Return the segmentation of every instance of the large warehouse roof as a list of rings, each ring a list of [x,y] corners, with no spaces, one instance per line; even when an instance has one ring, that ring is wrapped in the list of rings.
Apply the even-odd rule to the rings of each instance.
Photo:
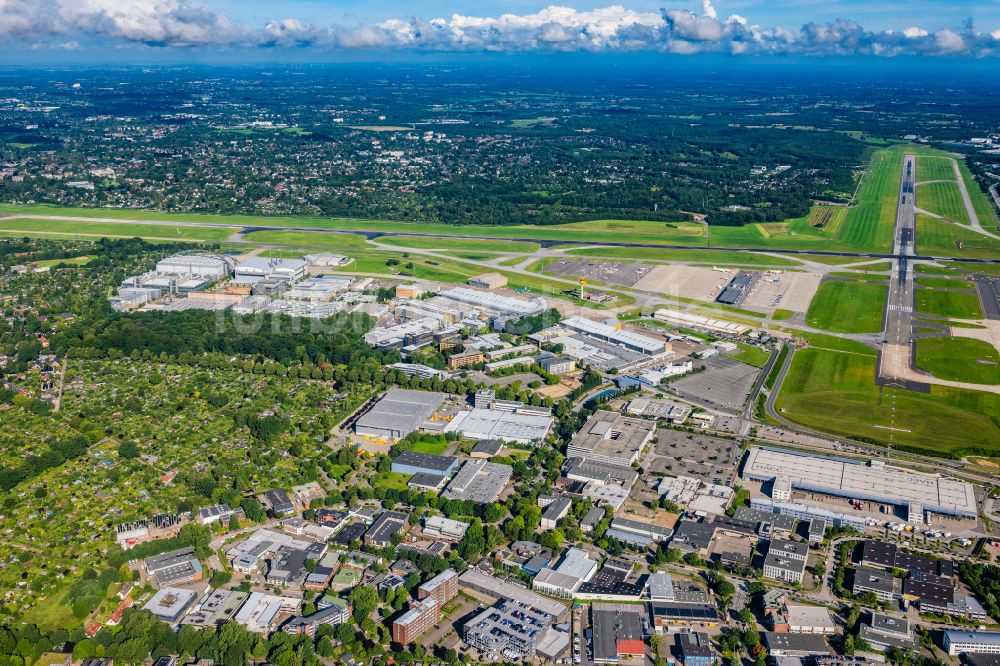
[[[394,388],[388,392],[365,414],[358,419],[354,427],[358,434],[393,439],[399,439],[418,429],[441,405],[446,397],[444,393],[408,390]]]
[[[965,482],[927,474],[923,474],[876,463],[866,464],[854,460],[821,456],[765,447],[752,447],[744,467],[744,477],[762,481],[778,478],[789,480],[794,487],[837,496],[878,501],[890,504],[906,506],[912,503],[921,504],[927,510],[951,515],[976,516],[977,508],[973,486]]]
[[[548,433],[553,423],[553,417],[503,412],[495,410],[477,408],[470,411],[460,412],[445,428],[445,432],[457,431],[465,437],[476,439],[493,439],[527,444],[544,438]]]

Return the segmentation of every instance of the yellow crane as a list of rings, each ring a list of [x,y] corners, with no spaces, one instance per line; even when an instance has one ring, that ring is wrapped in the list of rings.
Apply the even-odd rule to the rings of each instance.
[[[587,284],[587,280],[584,278],[579,278],[579,285],[580,286],[579,293],[579,298],[584,301],[585,298],[585,285]]]

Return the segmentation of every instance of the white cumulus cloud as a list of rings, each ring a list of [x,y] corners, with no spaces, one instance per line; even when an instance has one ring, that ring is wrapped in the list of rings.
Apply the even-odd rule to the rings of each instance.
[[[711,52],[737,54],[872,55],[962,55],[985,57],[1000,55],[1000,29],[979,33],[969,21],[957,28],[908,26],[893,30],[870,30],[848,17],[821,23],[810,23],[794,29],[758,24],[736,13],[721,21],[713,0],[702,0],[702,13],[667,7],[657,12],[640,12],[618,4],[583,10],[563,5],[551,5],[533,13],[475,16],[456,13],[446,17],[401,16],[370,25],[320,25],[299,17],[277,16],[258,27],[242,24],[205,4],[212,0],[0,0],[0,43],[57,48],[103,40],[116,44],[140,44],[158,47],[314,48],[331,50],[412,49],[431,51],[654,51],[683,54]],[[276,10],[288,8],[288,3],[275,3]]]

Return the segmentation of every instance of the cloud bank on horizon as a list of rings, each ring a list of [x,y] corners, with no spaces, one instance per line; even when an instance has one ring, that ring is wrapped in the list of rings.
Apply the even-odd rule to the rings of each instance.
[[[398,18],[362,26],[320,25],[294,18],[275,18],[256,28],[234,20],[196,0],[0,0],[0,43],[25,43],[33,46],[77,48],[82,40],[105,40],[117,45],[133,44],[163,47],[263,48],[309,48],[329,50],[387,50],[531,52],[635,52],[812,55],[864,55],[887,56],[919,55],[988,57],[1000,55],[1000,26],[991,32],[979,31],[969,20],[959,29],[912,25],[890,30],[869,30],[853,20],[844,19],[823,23],[807,23],[797,30],[759,25],[736,13],[722,20],[710,0],[704,0],[701,15],[685,9],[662,9],[658,12],[637,12],[618,5],[583,11],[555,4],[535,13],[482,17],[454,14],[449,18]]]

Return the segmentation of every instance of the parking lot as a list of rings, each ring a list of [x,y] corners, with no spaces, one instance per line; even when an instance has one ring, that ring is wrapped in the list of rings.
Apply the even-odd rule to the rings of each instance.
[[[657,434],[657,441],[650,470],[674,476],[682,475],[701,479],[707,482],[725,484],[730,481],[735,471],[735,462],[738,458],[739,444],[733,440],[672,430],[660,430]]]
[[[545,268],[546,272],[566,277],[583,278],[591,282],[598,282],[607,284],[631,287],[651,271],[653,266],[636,262],[589,261],[581,260],[561,260]]]
[[[712,407],[736,413],[741,412],[757,378],[760,369],[724,356],[715,356],[704,361],[705,370],[674,381],[670,384],[678,396]]]

